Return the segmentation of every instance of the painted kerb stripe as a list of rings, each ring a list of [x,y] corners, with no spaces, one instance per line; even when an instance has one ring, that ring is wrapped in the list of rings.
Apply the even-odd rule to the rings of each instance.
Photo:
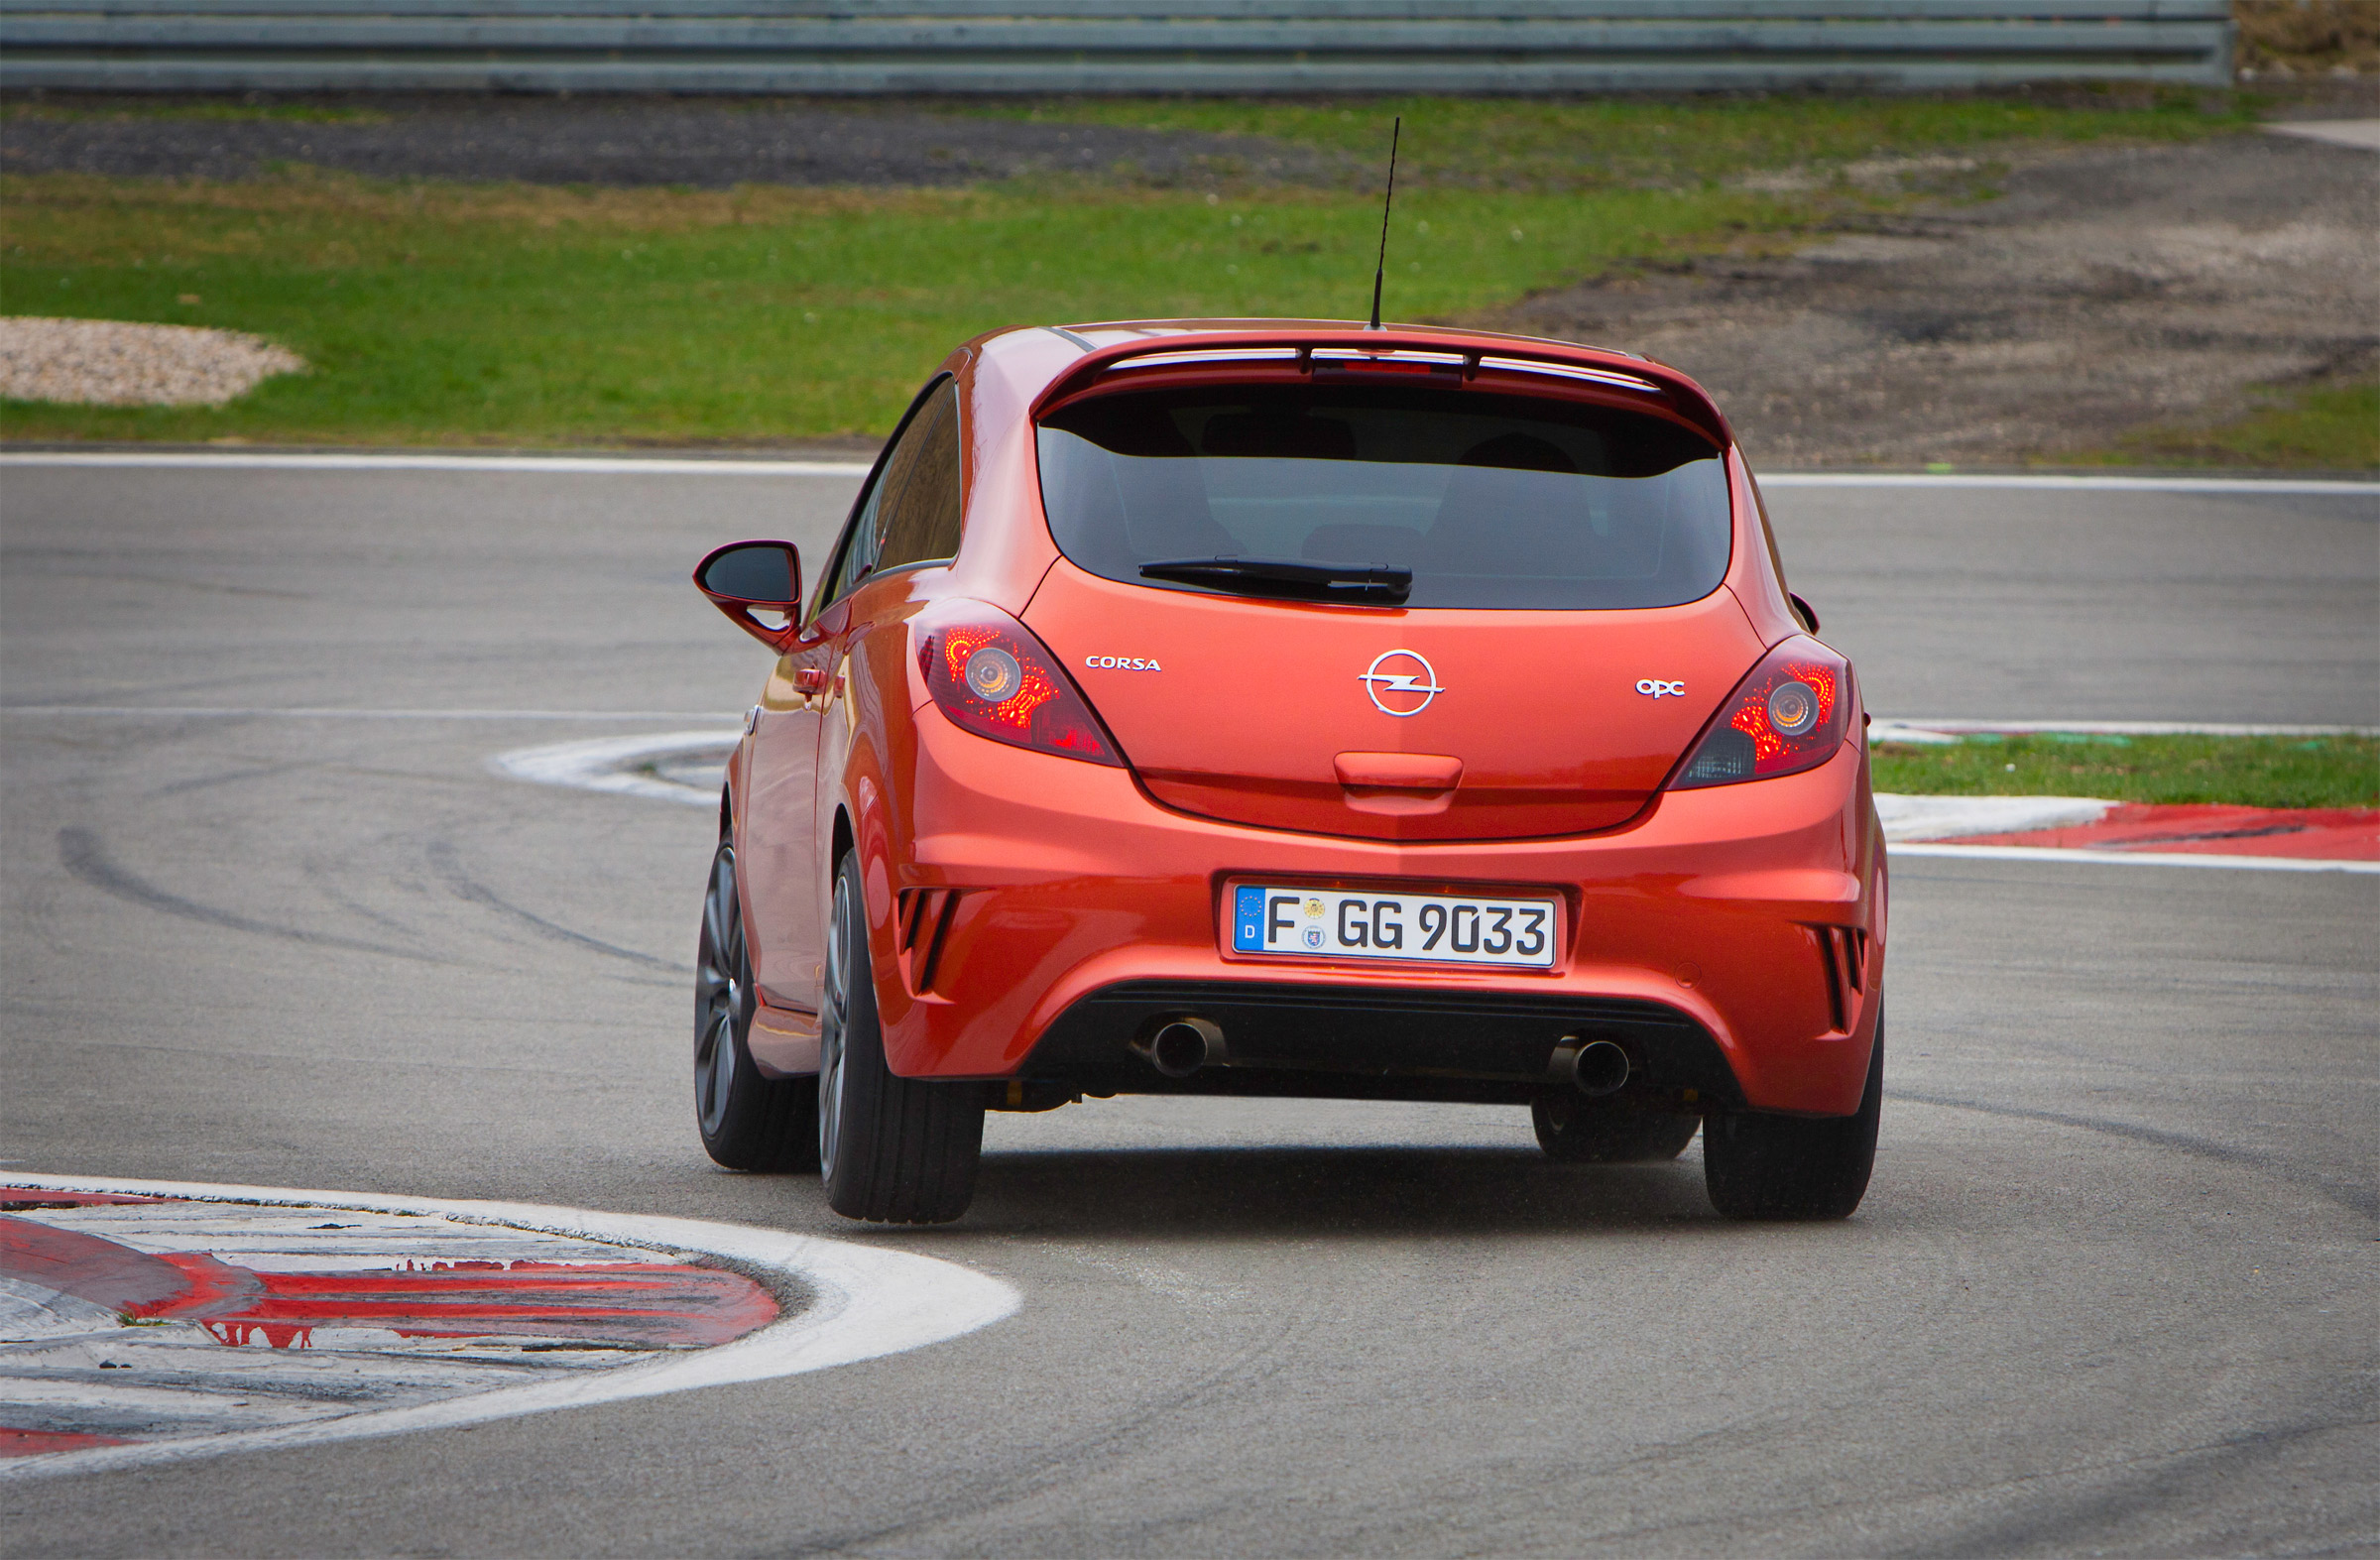
[[[178,1441],[137,1443],[43,1455],[0,1463],[0,1484],[52,1475],[468,1424],[581,1405],[794,1375],[896,1353],[955,1338],[1005,1319],[1021,1305],[1020,1291],[999,1279],[951,1261],[857,1243],[700,1220],[608,1213],[553,1206],[232,1185],[7,1173],[10,1184],[62,1190],[143,1194],[202,1201],[423,1214],[669,1251],[698,1252],[799,1280],[814,1296],[811,1306],[728,1344],[581,1377],[327,1420]]]

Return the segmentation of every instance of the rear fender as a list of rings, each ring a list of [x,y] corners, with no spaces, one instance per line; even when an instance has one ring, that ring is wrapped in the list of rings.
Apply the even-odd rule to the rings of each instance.
[[[843,667],[842,688],[824,726],[821,774],[834,776],[832,801],[823,810],[834,833],[847,830],[848,850],[857,854],[870,956],[888,1061],[895,1073],[905,1075],[903,1038],[914,1000],[899,978],[897,960],[897,904],[914,852],[909,802],[914,792],[917,745],[910,695],[914,684],[904,621],[916,610],[913,600],[883,604],[866,631],[857,636]],[[834,871],[845,853],[841,840],[831,834],[821,858]]]

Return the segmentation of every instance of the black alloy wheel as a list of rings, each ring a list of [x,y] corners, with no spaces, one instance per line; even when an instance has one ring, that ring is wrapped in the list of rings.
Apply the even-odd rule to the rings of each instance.
[[[987,1091],[982,1083],[903,1079],[893,1074],[887,1063],[870,957],[857,852],[838,863],[828,930],[821,1035],[817,1143],[829,1204],[846,1217],[892,1223],[944,1223],[960,1217],[971,1203],[980,1155]]]
[[[1733,1219],[1819,1221],[1844,1219],[1860,1205],[1871,1174],[1879,1130],[1884,1046],[1883,1017],[1880,1012],[1862,1098],[1857,1112],[1842,1118],[1807,1118],[1747,1112],[1714,1113],[1705,1118],[1704,1148],[1707,1193],[1718,1212]]]
[[[1700,1117],[1649,1111],[1628,1104],[1586,1098],[1571,1090],[1549,1091],[1531,1103],[1532,1119],[1538,1140],[1548,1156],[1560,1161],[1605,1163],[1657,1162],[1676,1159],[1702,1126]]]
[[[702,913],[697,962],[694,1032],[694,1074],[697,1123],[706,1151],[718,1164],[737,1170],[790,1172],[816,1170],[817,1079],[809,1077],[774,1079],[763,1076],[749,1054],[748,1037],[758,1001],[741,910],[733,839],[722,839],[714,857]]]

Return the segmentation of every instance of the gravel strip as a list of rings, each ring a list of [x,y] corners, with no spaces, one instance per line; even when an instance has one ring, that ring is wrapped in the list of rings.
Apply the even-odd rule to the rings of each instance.
[[[18,400],[108,406],[223,405],[248,392],[269,376],[305,370],[304,359],[263,338],[239,332],[189,326],[98,320],[15,316],[0,318],[0,396]]]
[[[1756,466],[2007,465],[2110,444],[2140,424],[2210,424],[2253,407],[2250,387],[2347,383],[2380,370],[2380,157],[2297,137],[2246,135],[2181,146],[2102,146],[2072,150],[2008,171],[2003,198],[1885,217],[1783,259],[1708,257],[1638,276],[1613,275],[1532,296],[1477,323],[1531,334],[1625,345],[1695,374],[1724,406]]]

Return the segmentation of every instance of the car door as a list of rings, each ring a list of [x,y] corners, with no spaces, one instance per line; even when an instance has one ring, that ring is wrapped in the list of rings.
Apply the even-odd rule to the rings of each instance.
[[[820,782],[822,747],[841,754],[846,744],[826,741],[830,715],[846,707],[837,690],[853,624],[854,591],[886,566],[888,540],[895,557],[916,550],[912,530],[892,526],[916,459],[920,415],[950,383],[943,378],[919,395],[871,474],[829,560],[810,615],[795,642],[775,663],[754,714],[744,791],[744,825],[739,849],[756,979],[763,998],[773,1008],[815,1014],[823,968],[825,915],[829,894],[824,851],[833,811]]]
[[[746,894],[754,974],[762,999],[772,1007],[814,1015],[823,953],[823,913],[816,903],[817,850],[814,834],[818,735],[826,681],[831,671],[834,622],[816,614],[793,646],[775,661],[753,716],[740,819],[739,867]]]

